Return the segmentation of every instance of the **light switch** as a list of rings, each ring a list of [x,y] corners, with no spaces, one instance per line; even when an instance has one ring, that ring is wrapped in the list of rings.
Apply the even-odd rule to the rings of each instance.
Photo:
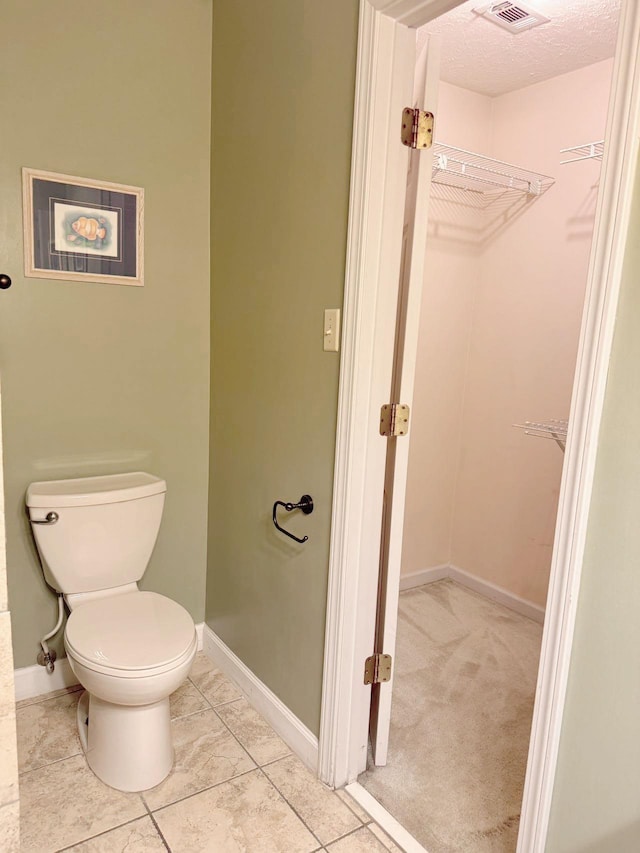
[[[339,352],[340,318],[340,309],[325,309],[324,314],[324,351],[335,352]]]

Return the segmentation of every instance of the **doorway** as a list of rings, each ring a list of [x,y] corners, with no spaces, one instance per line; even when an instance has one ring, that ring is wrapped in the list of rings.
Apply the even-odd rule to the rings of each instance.
[[[558,34],[545,32],[545,24],[515,37],[473,11],[478,3],[468,2],[423,28],[443,38],[423,295],[412,412],[400,586],[401,590],[389,752],[386,768],[372,762],[358,780],[430,851],[442,849],[481,850],[491,837],[492,849],[515,850],[524,780],[568,416],[588,268],[615,45],[615,20],[589,23],[589,44],[575,44],[570,18],[554,25],[566,27],[565,65],[551,66],[544,49]],[[575,57],[607,54],[611,57],[578,68]],[[457,45],[464,45],[466,63],[458,62]],[[512,55],[516,49],[520,60],[516,75]]]
[[[523,814],[528,850],[542,849],[552,785],[575,606],[575,601],[590,495],[593,454],[598,428],[620,269],[620,251],[624,241],[633,173],[633,129],[637,123],[638,95],[631,71],[638,47],[633,27],[637,10],[624,3],[622,37],[618,51],[612,107],[609,118],[610,150],[605,158],[603,184],[589,276],[590,283],[573,404],[573,434],[568,443],[564,482],[560,498],[549,613],[543,643],[542,666],[536,707],[529,773],[524,799],[529,811]],[[321,732],[321,772],[324,778],[350,779],[363,767],[362,718],[362,689],[357,686],[359,662],[352,657],[363,633],[357,629],[354,643],[345,642],[344,631],[342,649],[333,640],[345,628],[345,620],[340,618],[340,606],[346,602],[361,600],[367,572],[360,554],[360,573],[354,576],[353,563],[346,587],[342,587],[340,605],[334,609],[329,595],[328,648],[348,663],[352,676],[337,704],[330,692],[339,684],[333,675],[345,673],[340,667],[325,669],[325,713],[331,706],[335,720],[342,718],[353,735],[343,738],[348,756],[345,765],[327,769],[326,758],[339,743],[339,738],[327,747]],[[336,554],[362,533],[337,530],[334,550]],[[427,4],[434,11],[455,5],[435,2]],[[377,43],[373,46],[380,52],[381,19],[377,19]],[[337,501],[356,503],[351,495],[341,496],[338,489]],[[359,613],[351,618],[350,629],[365,618]],[[418,13],[404,5],[405,21]],[[333,757],[341,761],[339,748],[333,750]],[[349,706],[349,719],[340,710]],[[368,387],[376,385],[369,374]],[[335,578],[345,580],[338,570]],[[352,421],[351,436],[356,433]]]

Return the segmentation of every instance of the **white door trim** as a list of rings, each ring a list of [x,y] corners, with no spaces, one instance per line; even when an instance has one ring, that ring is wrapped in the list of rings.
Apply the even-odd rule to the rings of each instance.
[[[640,125],[640,5],[634,0],[623,0],[607,125],[605,152],[587,283],[587,289],[572,399],[570,429],[560,494],[545,623],[518,842],[517,853],[543,853],[546,842],[568,679],[600,428],[636,174]]]
[[[319,760],[319,777],[335,787],[354,781],[365,765],[369,691],[362,683],[362,666],[372,644],[377,580],[380,516],[375,489],[380,467],[380,450],[371,428],[388,387],[379,354],[387,349],[379,302],[396,295],[398,275],[387,275],[397,257],[397,247],[383,229],[384,214],[401,229],[402,215],[391,179],[399,167],[395,132],[383,110],[409,73],[397,54],[408,25],[416,26],[458,5],[457,0],[361,0],[361,7],[341,365]],[[544,850],[562,719],[600,424],[634,184],[640,110],[640,3],[623,0],[602,178],[572,404],[571,433],[567,447],[534,716],[518,850],[539,853]]]
[[[405,193],[408,150],[398,144],[400,110],[412,100],[416,42],[411,30],[376,12],[366,0],[361,0],[348,241],[343,316],[343,330],[336,449],[319,757],[320,779],[337,787],[354,780],[366,764],[370,690],[354,673],[364,667],[364,659],[372,653],[373,645],[386,445],[378,430],[380,406],[390,392]],[[385,329],[385,320],[392,319],[391,327]]]

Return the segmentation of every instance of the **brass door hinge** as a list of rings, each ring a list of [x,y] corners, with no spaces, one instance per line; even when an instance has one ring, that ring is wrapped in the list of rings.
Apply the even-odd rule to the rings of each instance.
[[[434,117],[433,113],[417,109],[409,108],[405,108],[402,113],[401,132],[401,140],[404,145],[413,149],[425,149],[430,148],[433,142]]]
[[[364,673],[364,684],[376,684],[390,681],[391,675],[392,659],[390,655],[384,654],[374,654],[366,659]]]
[[[386,404],[381,407],[380,420],[380,434],[389,437],[407,435],[409,427],[409,405],[393,403],[391,404]]]

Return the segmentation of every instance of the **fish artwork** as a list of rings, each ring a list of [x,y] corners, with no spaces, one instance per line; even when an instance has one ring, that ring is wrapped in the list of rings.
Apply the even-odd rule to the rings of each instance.
[[[108,242],[109,226],[106,218],[98,215],[95,217],[88,217],[83,215],[68,221],[67,226],[71,229],[66,232],[66,238],[69,243],[73,243],[77,245],[83,245],[98,249],[102,248]]]

